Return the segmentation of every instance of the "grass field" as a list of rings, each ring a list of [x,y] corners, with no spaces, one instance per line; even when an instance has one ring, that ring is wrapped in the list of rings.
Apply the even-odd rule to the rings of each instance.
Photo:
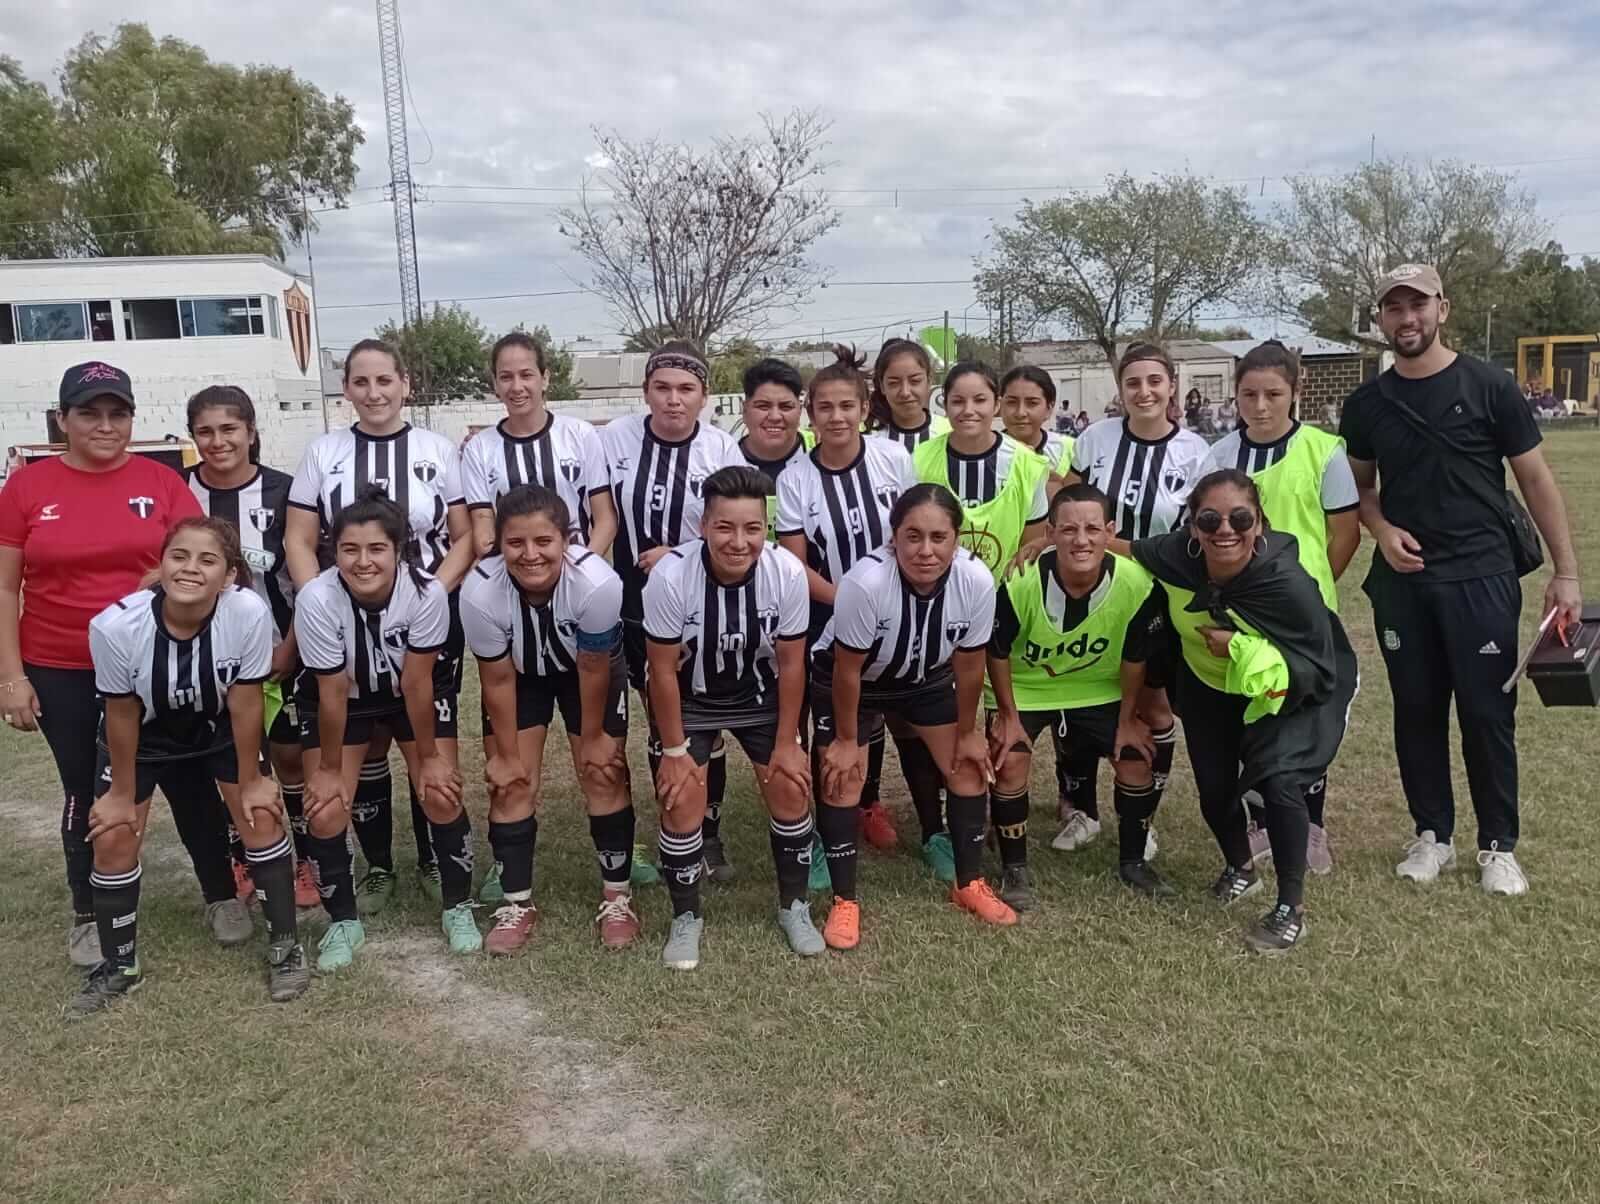
[[[265,1001],[261,945],[222,951],[206,935],[198,892],[161,803],[147,848],[141,947],[149,984],[115,1014],[68,1026],[58,1014],[77,977],[63,956],[68,911],[56,828],[59,791],[42,741],[0,731],[0,949],[5,1050],[0,1072],[0,1201],[426,1200],[837,1201],[1053,1200],[1600,1201],[1599,939],[1592,869],[1600,844],[1592,809],[1600,758],[1593,713],[1542,710],[1530,690],[1522,694],[1523,861],[1534,890],[1522,900],[1488,901],[1467,869],[1422,892],[1393,877],[1409,829],[1391,752],[1388,691],[1359,586],[1370,544],[1346,578],[1344,611],[1367,676],[1329,792],[1337,875],[1310,883],[1311,943],[1290,958],[1266,962],[1242,954],[1238,922],[1201,898],[1218,865],[1181,751],[1159,820],[1162,869],[1184,892],[1173,907],[1136,902],[1115,880],[1114,837],[1072,856],[1052,853],[1053,791],[1036,790],[1033,860],[1043,906],[1012,931],[987,930],[951,908],[912,856],[866,855],[864,942],[855,954],[801,962],[786,953],[776,927],[766,830],[747,765],[733,756],[724,829],[742,876],[732,888],[708,888],[706,957],[695,975],[664,972],[657,959],[669,916],[664,890],[644,890],[645,944],[603,956],[589,930],[597,874],[568,768],[557,759],[548,775],[536,894],[545,918],[527,957],[509,962],[451,960],[411,878],[403,798],[397,835],[402,905],[373,923],[357,968],[285,1007]],[[1565,432],[1549,440],[1592,575],[1600,570],[1600,436]],[[481,858],[487,860],[478,757],[466,766]],[[1461,781],[1463,862],[1469,866],[1474,827]],[[653,833],[650,804],[641,802],[641,834]]]

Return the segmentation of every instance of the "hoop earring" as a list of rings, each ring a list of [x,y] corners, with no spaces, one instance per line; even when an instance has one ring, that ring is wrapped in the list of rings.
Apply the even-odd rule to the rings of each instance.
[[[1201,550],[1199,545],[1197,539],[1191,536],[1188,542],[1186,549],[1187,553],[1190,558],[1199,558],[1201,554]]]
[[[1267,550],[1267,544],[1264,535],[1257,534],[1254,543],[1255,552],[1259,555],[1264,555]]]

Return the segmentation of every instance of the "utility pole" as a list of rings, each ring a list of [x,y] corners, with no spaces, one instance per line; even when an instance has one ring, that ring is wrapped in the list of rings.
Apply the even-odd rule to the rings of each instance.
[[[947,358],[949,354],[951,333],[950,332],[950,320],[949,309],[943,310],[943,340],[941,350]],[[949,368],[949,362],[945,366]]]
[[[415,189],[411,175],[405,107],[405,88],[402,32],[397,0],[376,0],[376,8],[388,143],[390,176],[389,189],[392,199],[401,294],[402,328],[409,329],[421,321],[422,315],[414,218]],[[422,427],[431,426],[427,404],[418,405],[413,392],[413,412]],[[414,386],[429,387],[424,364],[411,367],[424,370],[414,381]]]
[[[1486,314],[1485,341],[1485,360],[1492,363],[1492,318],[1497,305],[1491,304]]]

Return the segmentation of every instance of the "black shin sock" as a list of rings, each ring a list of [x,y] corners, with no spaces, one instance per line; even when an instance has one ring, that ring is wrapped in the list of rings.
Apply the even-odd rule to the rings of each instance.
[[[707,765],[707,803],[705,816],[702,826],[702,837],[704,841],[720,841],[720,822],[722,805],[725,796],[727,773],[725,748],[713,747]]]
[[[1320,827],[1324,826],[1324,811],[1328,778],[1326,772],[1305,789],[1304,798],[1310,824]]]
[[[387,759],[365,761],[361,767],[351,809],[352,823],[362,854],[370,867],[393,871],[392,830],[393,826],[392,803],[392,779]]]
[[[502,889],[507,902],[523,903],[531,898],[538,827],[537,817],[531,816],[522,820],[509,822],[489,821],[488,836],[494,859],[498,863]]]
[[[189,855],[193,869],[207,904],[236,898],[237,890],[227,840],[229,823],[227,810],[215,788],[206,782],[205,787],[172,803],[172,816],[180,839]]]
[[[982,875],[982,856],[987,824],[987,795],[965,795],[950,791],[947,796],[947,809],[956,870],[956,885],[964,888]]]
[[[310,854],[309,850],[307,822],[304,817],[304,783],[282,783],[280,787],[292,835],[295,855],[298,860],[304,861],[309,859]]]
[[[1118,819],[1119,861],[1125,863],[1143,861],[1150,818],[1159,800],[1159,795],[1153,783],[1139,787],[1128,787],[1119,782],[1114,785],[1114,804]]]
[[[324,907],[333,922],[357,919],[353,877],[353,859],[345,831],[334,836],[324,837],[312,833],[307,837],[311,856],[316,865],[320,893]]]
[[[464,810],[453,819],[443,824],[428,822],[432,851],[436,853],[440,876],[442,907],[447,910],[465,901],[472,895],[473,853],[470,822]]]
[[[860,800],[861,807],[875,806],[880,802],[882,769],[884,762],[886,729],[881,726],[869,739],[867,761]]]
[[[787,909],[794,901],[807,899],[810,862],[813,843],[814,825],[810,814],[806,813],[796,820],[780,820],[774,816],[769,820],[771,848],[776,872],[780,907]]]
[[[838,899],[855,900],[857,895],[857,867],[858,861],[857,838],[858,823],[857,808],[824,805],[818,808],[815,823],[823,842],[833,893]]]
[[[137,962],[137,923],[142,867],[137,864],[130,870],[122,873],[105,873],[97,870],[91,871],[90,883],[93,894],[93,909],[103,959],[117,966],[134,966]]]
[[[941,802],[943,779],[925,743],[914,736],[895,736],[895,742],[903,773],[918,819],[923,842],[946,829]]]
[[[1152,739],[1155,746],[1155,754],[1152,764],[1153,782],[1156,793],[1156,806],[1159,806],[1160,798],[1166,788],[1174,758],[1177,736],[1175,722],[1162,731],[1152,731]]]
[[[701,914],[701,895],[700,884],[703,866],[703,839],[701,829],[698,825],[690,832],[670,832],[663,824],[659,832],[659,850],[662,869],[675,915],[693,914],[697,916]]]
[[[246,851],[256,889],[267,924],[270,941],[295,938],[296,932],[296,907],[294,897],[294,875],[291,839],[286,835],[276,844],[266,849]]]
[[[995,831],[1001,861],[1004,866],[1026,865],[1026,836],[1027,818],[1031,802],[1029,793],[1026,789],[1019,794],[1007,796],[993,789],[990,794],[990,814]]]
[[[412,786],[410,793],[410,805],[414,839],[419,869],[435,865],[439,858],[439,852],[432,838],[433,827],[421,805],[420,800]]]
[[[1065,799],[1077,810],[1094,819],[1099,820],[1097,781],[1099,769],[1099,759],[1092,749],[1064,747],[1057,743],[1056,777],[1060,796]]]
[[[607,815],[593,815],[589,817],[589,829],[600,869],[603,886],[610,889],[627,891],[630,887],[636,818],[634,807],[630,803],[622,811]]]

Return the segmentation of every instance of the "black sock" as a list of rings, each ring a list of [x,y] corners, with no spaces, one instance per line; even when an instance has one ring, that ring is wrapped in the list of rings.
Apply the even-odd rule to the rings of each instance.
[[[780,907],[787,909],[794,901],[807,899],[810,862],[815,828],[810,814],[806,813],[796,820],[780,820],[774,816],[770,820],[770,841],[777,877]]]
[[[1026,864],[1026,836],[1027,818],[1031,803],[1029,791],[1025,790],[1017,795],[1007,796],[992,790],[989,797],[990,813],[995,832],[1001,861],[1003,866],[1020,866]]]
[[[603,886],[610,889],[628,891],[630,887],[636,818],[634,808],[631,803],[621,811],[606,815],[593,815],[589,817],[589,829],[598,860]]]
[[[123,873],[103,873],[97,870],[91,872],[90,882],[93,893],[93,909],[99,937],[102,958],[116,966],[134,966],[137,962],[137,918],[142,867],[137,864],[132,869]]]
[[[522,820],[510,822],[489,821],[488,836],[495,861],[499,864],[501,885],[507,901],[521,903],[531,898],[538,826],[536,817],[532,816]]]
[[[93,867],[93,848],[87,840],[88,813],[93,800],[74,795],[69,791],[64,797],[60,829],[68,882],[75,914],[83,923],[94,918],[93,890],[90,880]]]
[[[473,859],[470,822],[465,812],[461,810],[454,819],[444,824],[428,821],[431,837],[431,849],[437,853],[443,909],[449,909],[467,900],[472,893]]]
[[[361,767],[351,809],[354,831],[362,853],[369,866],[393,873],[392,828],[392,779],[387,759],[365,761]]]
[[[879,803],[881,795],[881,778],[884,761],[886,729],[880,725],[878,729],[869,739],[867,761],[859,805],[865,807],[875,806]]]
[[[219,793],[210,782],[203,782],[192,793],[184,789],[175,802],[169,794],[175,828],[188,854],[205,902],[213,903],[235,898],[237,891],[228,846],[228,813]]]
[[[323,905],[331,920],[336,922],[357,919],[353,877],[353,857],[349,847],[348,830],[334,836],[324,837],[312,833],[307,836],[311,857],[317,867],[317,878]]]
[[[1056,777],[1060,797],[1068,801],[1070,805],[1090,818],[1099,820],[1097,784],[1100,760],[1092,749],[1068,746],[1052,728],[1056,751]]]
[[[720,841],[720,822],[722,805],[725,796],[727,773],[725,748],[713,747],[707,765],[707,805],[702,827],[703,841]]]
[[[1153,781],[1157,796],[1157,806],[1167,784],[1173,762],[1177,737],[1175,722],[1162,731],[1152,731],[1152,739],[1155,745],[1155,755],[1152,765]]]
[[[833,893],[838,899],[855,900],[857,896],[857,867],[858,861],[857,838],[858,823],[857,808],[824,805],[818,808],[815,823],[823,842]]]
[[[281,783],[280,788],[292,835],[296,860],[304,861],[309,858],[308,830],[303,811],[304,799],[304,783]]]
[[[1320,827],[1324,826],[1324,811],[1327,783],[1327,774],[1325,773],[1305,789],[1304,797],[1308,815],[1309,823]]]
[[[947,796],[947,809],[956,870],[956,885],[963,888],[982,875],[982,857],[987,825],[987,795],[962,795],[950,790]]]
[[[410,804],[413,833],[417,854],[417,863],[420,869],[433,865],[439,860],[438,849],[432,839],[432,826],[413,787],[410,789]]]
[[[286,834],[280,842],[266,849],[246,851],[257,893],[268,928],[269,942],[296,937],[296,907],[294,897],[294,875],[291,840]]]
[[[943,779],[925,743],[914,736],[901,737],[897,735],[895,741],[903,773],[918,819],[924,845],[933,835],[946,831],[941,796]]]
[[[647,762],[653,791],[659,778],[659,772],[663,757],[663,741],[652,726],[647,738],[646,747]],[[708,769],[708,801],[709,799],[709,767]]]
[[[1154,783],[1140,787],[1128,787],[1117,781],[1113,789],[1114,804],[1118,819],[1119,862],[1143,862],[1150,817],[1160,799]]]
[[[703,864],[703,836],[698,824],[692,832],[676,833],[668,831],[663,822],[658,836],[661,866],[675,915],[693,914],[697,916],[701,914],[701,895],[700,886]]]

